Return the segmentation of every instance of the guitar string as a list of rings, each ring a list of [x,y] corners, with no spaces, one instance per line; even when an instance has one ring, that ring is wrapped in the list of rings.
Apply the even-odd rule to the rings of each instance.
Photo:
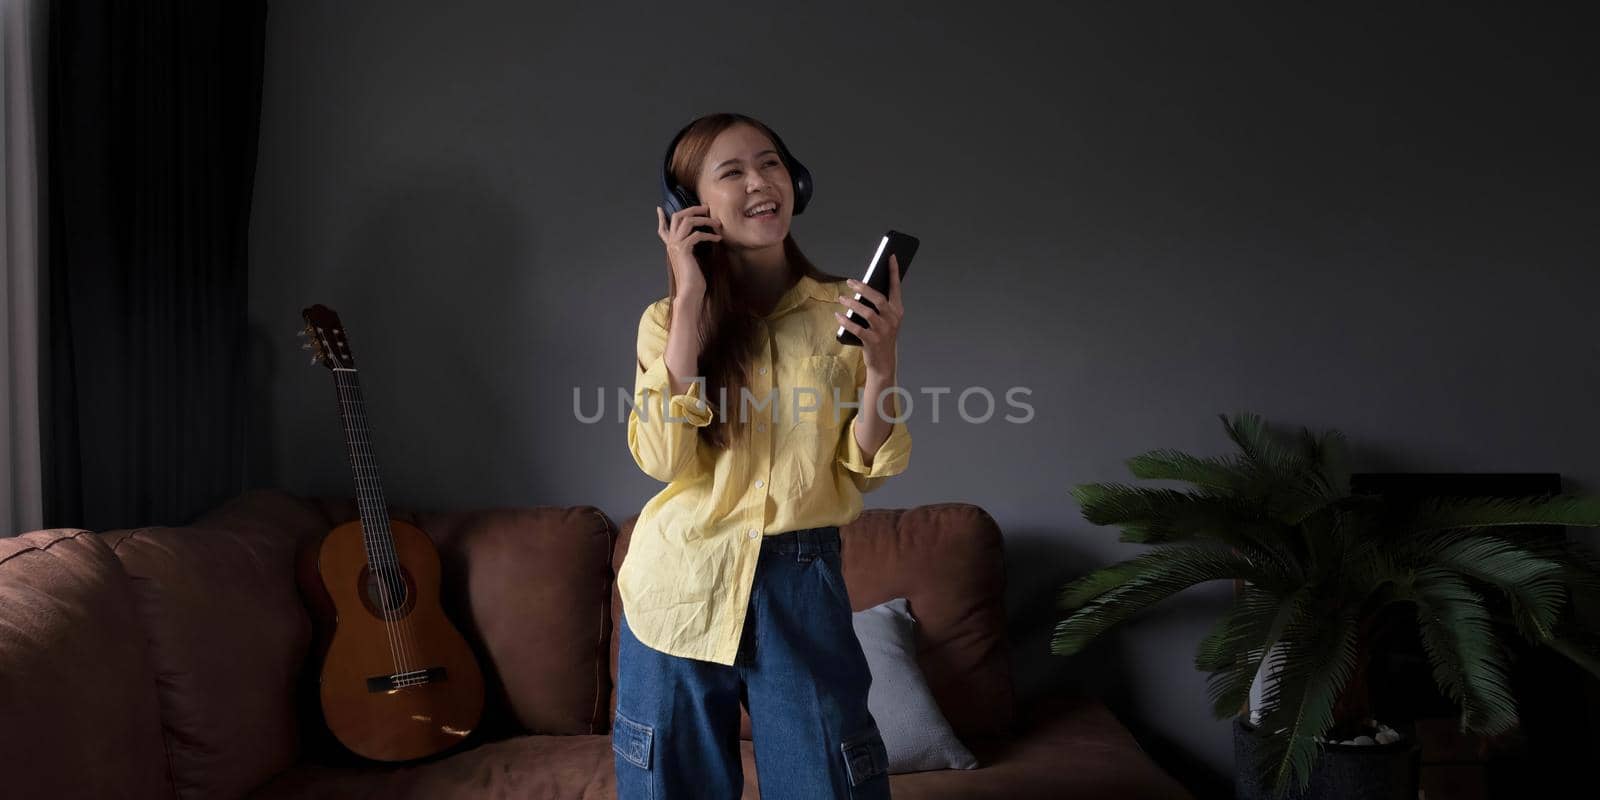
[[[379,587],[380,612],[391,654],[392,675],[401,672],[401,656],[399,642],[389,621],[388,609],[392,605],[388,596],[387,581],[381,573],[381,565],[373,561],[375,538],[367,523],[372,517],[368,512],[364,496],[365,482],[361,462],[360,446],[356,434],[355,424],[359,422],[351,409],[357,404],[352,399],[355,390],[345,382],[344,373],[335,372],[341,415],[345,422],[345,431],[354,469],[358,500],[358,515],[365,553],[368,557],[369,579],[376,578]],[[361,587],[362,594],[366,594],[366,587]]]
[[[379,571],[380,565],[373,562],[372,558],[374,538],[367,522],[372,518],[368,512],[364,491],[365,487],[358,442],[355,430],[355,419],[350,409],[354,404],[351,398],[353,391],[344,381],[342,373],[335,373],[339,378],[339,397],[342,415],[346,422],[346,434],[351,453],[358,493],[358,512],[362,534],[364,550],[368,557],[369,579],[377,578],[380,598],[380,614],[390,646],[392,674],[399,671],[400,656],[397,638],[388,623],[386,609],[390,604],[385,580]],[[367,587],[362,587],[363,594]]]
[[[393,613],[397,615],[396,627],[401,646],[403,662],[401,673],[408,673],[421,667],[413,641],[415,637],[410,615],[406,613],[407,599],[415,600],[414,594],[405,578],[404,571],[395,548],[392,528],[385,501],[379,518],[385,536],[381,540],[390,548],[384,559],[395,585],[402,594],[396,599]],[[358,404],[357,413],[361,421],[362,447],[370,467],[369,481],[376,487],[378,497],[382,498],[381,478],[378,474],[369,436],[371,427],[365,418],[364,400]],[[355,373],[357,379],[359,399],[359,374]]]
[[[393,585],[401,592],[401,596],[390,601],[391,613],[397,616],[394,626],[399,643],[402,662],[397,674],[408,673],[421,666],[417,659],[417,652],[413,642],[416,638],[409,614],[404,613],[407,596],[413,594],[408,587],[394,544],[393,534],[386,505],[382,497],[381,479],[377,473],[375,456],[372,452],[370,438],[370,426],[365,416],[364,399],[359,382],[359,373],[352,371],[351,376],[355,383],[354,395],[356,400],[354,413],[360,424],[358,430],[361,435],[360,448],[370,470],[367,479],[370,486],[376,487],[380,507],[376,516],[385,535],[378,543],[388,542],[389,551],[382,559],[387,569],[387,574],[394,579]]]
[[[372,533],[373,551],[379,559],[371,568],[379,577],[380,593],[383,597],[385,625],[394,634],[399,646],[399,660],[394,675],[410,672],[414,655],[404,625],[396,623],[395,618],[403,608],[406,588],[398,562],[398,555],[391,545],[393,541],[386,504],[382,495],[381,482],[376,474],[375,461],[371,451],[358,374],[350,373],[355,382],[353,389],[354,403],[352,415],[359,424],[356,429],[359,436],[356,440],[357,453],[368,469],[363,478],[369,491],[370,501],[376,506],[368,510],[376,525]],[[382,552],[382,544],[387,541],[390,547],[389,553]],[[392,590],[400,592],[400,596],[393,596]]]
[[[415,654],[408,634],[409,620],[400,614],[403,609],[407,588],[393,543],[393,538],[386,502],[382,495],[381,480],[376,473],[375,462],[371,449],[358,373],[352,372],[354,403],[352,415],[360,423],[357,430],[361,437],[356,441],[358,453],[371,469],[365,478],[368,488],[377,490],[371,500],[379,506],[371,512],[379,529],[373,532],[374,551],[380,557],[374,569],[381,575],[380,590],[384,595],[385,623],[398,640],[400,657],[394,675],[407,673],[413,670]],[[386,541],[389,545],[389,553],[381,553],[381,546]],[[390,597],[390,587],[401,593],[399,597]]]

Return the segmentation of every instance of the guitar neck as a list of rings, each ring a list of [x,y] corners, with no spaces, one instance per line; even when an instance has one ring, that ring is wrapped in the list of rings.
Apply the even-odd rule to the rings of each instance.
[[[353,472],[364,543],[369,565],[394,564],[398,561],[389,524],[388,512],[374,453],[371,447],[364,401],[357,371],[352,368],[334,368],[334,374],[348,455]]]

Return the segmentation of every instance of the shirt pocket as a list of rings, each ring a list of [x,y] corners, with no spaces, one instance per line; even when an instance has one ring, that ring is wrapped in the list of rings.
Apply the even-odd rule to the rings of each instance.
[[[784,420],[775,461],[784,471],[785,497],[804,496],[821,477],[831,474],[842,424],[848,417],[848,409],[837,409],[834,393],[837,388],[839,401],[851,401],[853,392],[853,373],[849,361],[836,356],[812,354],[793,359],[780,382],[777,402],[784,406],[775,412]]]
[[[852,367],[844,358],[831,355],[811,355],[800,360],[795,383],[784,396],[784,402],[789,404],[788,410],[797,423],[810,422],[819,432],[838,431],[851,409],[839,407],[839,402],[854,402],[854,384]]]

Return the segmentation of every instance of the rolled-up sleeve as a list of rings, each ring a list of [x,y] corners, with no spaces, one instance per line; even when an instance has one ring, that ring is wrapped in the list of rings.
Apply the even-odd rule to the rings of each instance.
[[[684,394],[671,394],[670,378],[664,356],[668,334],[665,317],[666,303],[659,301],[647,307],[640,320],[636,348],[635,388],[628,423],[628,445],[634,460],[645,473],[663,482],[670,482],[684,473],[695,461],[699,428],[710,424],[714,418],[713,410],[701,397],[702,381],[692,381]]]
[[[855,396],[863,403],[861,408],[852,410],[851,416],[843,427],[836,458],[837,467],[843,470],[863,494],[873,491],[880,486],[890,477],[901,473],[908,467],[911,450],[911,436],[904,422],[893,422],[889,435],[869,459],[857,440],[854,429],[855,422],[863,412],[876,413],[875,409],[863,395],[866,379],[865,368],[859,361],[856,365]],[[905,410],[902,406],[902,417]]]

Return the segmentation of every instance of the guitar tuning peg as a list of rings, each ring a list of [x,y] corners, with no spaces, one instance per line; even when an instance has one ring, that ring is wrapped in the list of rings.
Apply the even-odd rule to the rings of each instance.
[[[314,357],[310,360],[309,364],[314,365],[318,363],[319,359],[315,357]]]
[[[296,335],[298,337],[307,337],[307,333],[304,328],[297,330]]]
[[[308,342],[301,345],[301,350],[312,350],[312,344]]]

